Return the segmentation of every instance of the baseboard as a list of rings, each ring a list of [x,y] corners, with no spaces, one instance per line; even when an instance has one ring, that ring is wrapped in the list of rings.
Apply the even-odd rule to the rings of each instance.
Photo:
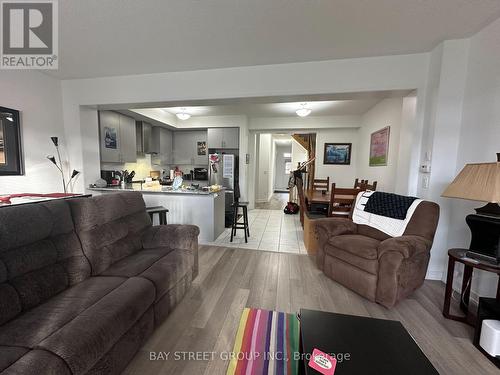
[[[444,272],[440,271],[436,271],[428,270],[426,275],[425,279],[430,280],[437,280],[442,281]]]

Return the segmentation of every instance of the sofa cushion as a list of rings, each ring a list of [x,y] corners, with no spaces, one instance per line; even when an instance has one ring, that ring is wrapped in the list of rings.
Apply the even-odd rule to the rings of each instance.
[[[146,228],[151,226],[151,221],[146,211],[144,201],[141,194],[137,192],[124,192],[98,196],[87,199],[74,199],[69,201],[77,233],[81,241],[84,252],[91,264],[93,275],[98,275],[118,261],[137,252],[142,248],[141,237],[140,233]]]
[[[116,276],[129,277],[136,276],[147,270],[151,266],[158,260],[172,251],[170,248],[159,248],[155,249],[142,250],[137,253],[126,257],[117,262],[100,274],[104,276]]]
[[[158,301],[167,291],[173,287],[188,273],[193,271],[194,261],[194,255],[192,251],[183,249],[184,250],[161,247],[162,248],[143,250],[138,253],[121,260],[102,273],[102,275],[121,276],[136,276],[144,278],[150,281],[154,284],[156,292],[155,301]]]
[[[29,351],[1,373],[3,375],[38,375],[43,373],[45,375],[71,375],[71,371],[65,362],[60,358],[54,354],[43,350],[33,350]]]
[[[357,267],[360,269],[370,273],[377,276],[379,266],[378,259],[367,259],[353,254],[347,251],[337,248],[332,248],[332,246],[327,244],[325,247],[325,253],[335,258]]]
[[[84,255],[78,238],[75,233],[70,210],[67,202],[62,199],[46,202],[8,207],[0,209],[0,298],[2,302],[0,309],[0,325],[4,324],[21,313],[39,305],[71,286],[83,281],[90,276],[90,265]]]
[[[4,346],[0,346],[0,372],[2,371],[18,360],[20,358],[29,351],[29,349],[18,347]]]
[[[68,322],[37,345],[37,349],[44,349],[54,353],[65,361],[73,374],[84,374],[100,360],[104,353],[108,352],[120,339],[142,316],[152,305],[155,295],[154,287],[150,282],[142,278],[133,277],[129,279],[92,305],[80,313],[72,320]]]
[[[0,345],[11,345],[32,348],[76,317],[76,316],[102,299],[106,297],[126,281],[126,278],[112,277],[92,277],[76,285],[53,297],[48,301],[21,315],[0,328]]]
[[[328,242],[328,244],[334,247],[345,251],[360,257],[367,259],[377,259],[378,255],[377,248],[380,242],[373,238],[355,234],[350,235],[343,235],[331,237]]]

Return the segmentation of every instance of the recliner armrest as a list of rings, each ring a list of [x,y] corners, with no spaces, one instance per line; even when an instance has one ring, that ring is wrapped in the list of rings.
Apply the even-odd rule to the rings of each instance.
[[[317,236],[318,244],[316,254],[316,262],[319,269],[323,270],[324,268],[325,255],[324,248],[330,237],[346,234],[357,234],[357,225],[347,218],[325,218],[323,219],[319,219],[313,220],[315,235]]]
[[[378,257],[379,259],[385,254],[389,252],[397,252],[401,254],[404,258],[409,258],[415,255],[428,252],[432,245],[432,241],[420,236],[412,235],[403,235],[403,236],[391,238],[385,240],[380,243],[378,247]]]
[[[168,224],[170,225],[163,225],[153,226],[144,231],[141,237],[143,248],[146,249],[161,247],[166,247],[174,249],[190,249],[197,248],[198,242],[199,228],[194,225]]]

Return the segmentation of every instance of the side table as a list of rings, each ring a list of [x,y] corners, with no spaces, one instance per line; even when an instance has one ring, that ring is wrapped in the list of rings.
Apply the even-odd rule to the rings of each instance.
[[[466,256],[467,249],[450,249],[448,252],[449,259],[448,264],[447,278],[443,311],[444,318],[455,320],[475,326],[476,322],[476,315],[471,312],[468,308],[469,304],[471,286],[472,280],[473,270],[478,269],[489,272],[495,273],[499,276],[499,280],[497,286],[496,300],[500,302],[500,265],[495,264],[480,260],[470,258]],[[464,264],[464,271],[462,280],[460,308],[465,314],[465,316],[459,316],[450,314],[450,306],[453,289],[453,281],[455,265],[456,262]]]

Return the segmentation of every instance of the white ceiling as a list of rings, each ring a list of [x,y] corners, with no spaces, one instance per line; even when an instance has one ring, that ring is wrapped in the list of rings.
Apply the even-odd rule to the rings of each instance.
[[[179,112],[186,112],[194,116],[213,116],[236,115],[245,115],[249,117],[275,117],[296,116],[295,112],[304,102],[300,102],[277,103],[245,103],[224,105],[194,106],[162,108],[165,111],[174,115]],[[323,101],[314,101],[306,102],[306,107],[312,110],[311,116],[330,116],[353,115],[362,115],[382,99],[378,98],[371,98],[369,99],[341,100]]]
[[[374,56],[412,53],[429,51],[441,41],[469,36],[500,16],[500,1],[495,0],[220,0],[59,0],[60,45],[59,70],[47,73],[63,78],[78,78],[188,70]]]

